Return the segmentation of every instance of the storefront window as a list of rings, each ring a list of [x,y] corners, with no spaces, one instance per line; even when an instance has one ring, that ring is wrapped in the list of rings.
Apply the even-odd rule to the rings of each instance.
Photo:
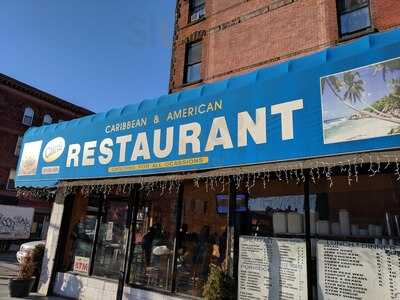
[[[66,242],[66,250],[64,256],[64,269],[84,274],[89,274],[90,260],[95,236],[95,232],[97,220],[98,206],[98,197],[92,196],[88,198],[81,195],[77,195],[74,200],[74,207],[69,228],[69,238]]]
[[[315,294],[322,298],[326,298],[334,295],[345,298],[356,297],[363,298],[372,296],[375,290],[379,295],[384,290],[388,290],[393,281],[390,274],[391,263],[399,264],[392,259],[398,259],[398,255],[391,255],[387,247],[398,244],[400,233],[398,223],[400,212],[400,190],[392,174],[378,174],[371,176],[365,171],[363,175],[343,176],[333,176],[332,181],[320,180],[316,184],[310,183],[310,192],[317,195],[315,211],[310,210],[310,232],[312,237],[311,242],[312,265],[313,271],[311,275]],[[352,281],[342,281],[338,274],[342,274],[343,277],[352,278]],[[362,280],[357,284],[358,276],[362,276]],[[371,291],[366,287],[370,287],[375,286]],[[353,271],[362,275],[352,274]],[[387,279],[383,280],[384,275]]]
[[[311,234],[321,238],[349,239],[360,241],[386,244],[393,243],[393,239],[397,236],[397,229],[395,220],[400,213],[400,191],[391,175],[392,174],[380,174],[372,177],[368,175],[358,175],[357,182],[353,182],[356,178],[351,178],[350,185],[348,176],[334,176],[331,187],[329,187],[330,183],[325,181],[310,185],[311,193],[317,194],[317,208],[315,212],[310,211],[310,226]]]
[[[96,222],[96,216],[90,215],[86,215],[81,218],[79,222],[74,228],[72,234],[74,238],[72,248],[73,257],[73,261],[72,270],[78,272],[84,273],[88,273],[89,271],[90,256],[91,254],[94,237],[95,228]]]
[[[133,250],[133,255],[130,275],[129,280],[130,284],[157,289],[169,290],[171,286],[172,274],[174,245],[176,226],[176,207],[177,193],[174,192],[170,193],[166,192],[142,193],[137,218],[135,233],[135,244]]]
[[[120,270],[124,261],[126,240],[128,232],[126,227],[128,207],[126,199],[119,199],[107,198],[104,204],[100,224],[98,237],[96,247],[96,251],[93,268],[93,275],[97,276],[106,277],[113,279],[118,279]]]
[[[199,187],[194,187],[192,183],[188,181],[184,188],[182,219],[182,224],[177,245],[178,250],[177,261],[176,284],[176,292],[198,297],[202,296],[203,287],[207,280],[209,271],[210,264],[221,265],[225,259],[226,247],[227,203],[228,195],[220,194],[216,191],[206,191],[204,184]]]
[[[293,182],[280,181],[276,179],[265,185],[263,181],[257,181],[256,185],[250,190],[249,195],[248,205],[250,216],[250,230],[249,234],[257,236],[279,236],[302,235],[305,233],[304,224],[304,188],[302,184],[297,184]]]
[[[91,275],[113,279],[118,279],[121,266],[124,261],[126,238],[128,232],[126,228],[128,205],[126,199],[121,197],[109,196],[105,197],[101,194],[86,196],[81,194],[77,194],[74,199],[71,217],[68,232],[69,237],[65,242],[65,251],[62,270],[75,272],[86,275]]]

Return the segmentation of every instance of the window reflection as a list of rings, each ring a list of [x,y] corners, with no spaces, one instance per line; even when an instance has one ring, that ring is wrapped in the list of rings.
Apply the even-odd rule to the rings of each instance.
[[[90,215],[82,215],[79,221],[74,227],[72,231],[72,256],[70,270],[78,272],[88,274],[89,270],[90,259],[95,232],[96,220],[96,216]]]
[[[127,201],[115,200],[107,199],[103,207],[103,212],[100,225],[93,271],[93,275],[111,278],[114,279],[118,279],[120,270],[124,260],[126,240],[128,232],[126,226],[128,208]]]
[[[95,237],[98,210],[101,199],[99,196],[92,195],[88,197],[85,197],[81,194],[77,194],[74,200],[73,215],[72,213],[68,231],[69,238],[65,241],[65,249],[61,269],[67,271],[71,271],[81,273],[88,275],[92,250]]]
[[[135,233],[135,245],[133,251],[133,256],[129,281],[131,284],[160,289],[168,290],[171,286],[173,261],[173,254],[175,234],[175,212],[177,193],[166,194],[158,192],[148,194],[142,196],[138,212]]]
[[[190,0],[189,5],[189,10],[190,20],[188,21],[192,22],[196,21],[204,17],[205,15],[205,0]]]
[[[365,7],[342,15],[341,16],[341,33],[344,34],[349,34],[363,29],[368,28],[371,26],[369,13],[369,7]]]
[[[352,239],[360,241],[376,242],[381,244],[383,239],[385,243],[389,243],[389,240],[395,238],[393,216],[400,214],[399,203],[399,190],[395,185],[389,174],[382,174],[372,177],[365,175],[359,175],[358,182],[359,183],[349,186],[347,176],[335,176],[333,186],[329,187],[327,183],[323,182],[310,186],[310,190],[317,193],[316,235],[323,238],[335,237],[337,239]],[[386,215],[390,215],[390,222],[389,227],[386,219]]]
[[[188,83],[197,81],[201,79],[201,72],[202,50],[202,43],[203,42],[199,41],[197,42],[189,43],[187,46],[186,58],[184,74],[184,83]]]
[[[305,216],[304,209],[304,199],[303,184],[292,184],[284,182],[274,181],[265,189],[262,182],[257,182],[253,189],[249,193],[249,197],[248,204],[250,216],[250,231],[252,235],[263,236],[276,236],[303,235],[305,231],[304,226],[304,220]],[[311,196],[311,202],[315,206],[315,198],[313,202]]]
[[[340,19],[340,31],[342,36],[351,34],[363,30],[367,29],[371,27],[369,0],[340,0],[338,3],[338,7]]]
[[[220,265],[225,262],[226,244],[226,238],[227,234],[226,230],[227,218],[226,210],[222,209],[226,203],[220,199],[228,197],[222,197],[215,192],[207,191],[206,193],[204,185],[197,188],[190,183],[187,183],[184,189],[182,225],[179,234],[180,241],[177,245],[178,252],[176,278],[176,292],[198,297],[202,296],[203,287],[208,278],[210,264]],[[219,214],[218,211],[225,211]]]

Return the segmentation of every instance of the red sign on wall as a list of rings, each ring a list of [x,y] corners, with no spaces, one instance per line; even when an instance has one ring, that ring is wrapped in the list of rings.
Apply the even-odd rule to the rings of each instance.
[[[75,255],[73,271],[88,274],[89,270],[89,268],[90,258],[86,257],[76,256]]]

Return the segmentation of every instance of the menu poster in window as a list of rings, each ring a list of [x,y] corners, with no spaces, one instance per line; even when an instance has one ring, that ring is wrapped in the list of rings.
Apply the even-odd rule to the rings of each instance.
[[[368,300],[377,299],[400,299],[400,247],[386,246],[362,243],[335,241],[327,241],[321,240],[317,242],[318,284],[318,299],[364,299]]]
[[[241,236],[239,242],[239,277],[238,298],[241,300],[250,300],[281,299],[292,300],[290,299],[304,300],[308,299],[307,286],[306,245],[305,240],[295,239],[283,239],[263,237]]]
[[[90,258],[86,257],[79,256],[75,256],[74,260],[73,271],[81,273],[88,274],[89,270],[89,268]]]

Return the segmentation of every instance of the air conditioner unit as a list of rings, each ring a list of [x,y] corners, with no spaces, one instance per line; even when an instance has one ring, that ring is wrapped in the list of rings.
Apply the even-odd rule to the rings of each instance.
[[[23,117],[22,124],[29,126],[31,126],[33,122],[33,117],[25,115]]]
[[[193,22],[199,19],[200,19],[200,10],[199,12],[193,13],[191,16],[191,22]]]

